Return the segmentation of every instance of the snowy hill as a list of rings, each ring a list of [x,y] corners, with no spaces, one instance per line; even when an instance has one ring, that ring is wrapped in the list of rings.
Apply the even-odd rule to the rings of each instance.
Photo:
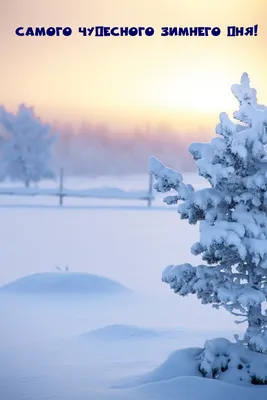
[[[121,388],[131,388],[135,387],[163,381],[168,381],[181,376],[194,377],[194,376],[201,377],[201,374],[198,369],[196,361],[196,356],[201,352],[202,348],[188,348],[184,349],[178,350],[172,353],[164,363],[152,371],[144,375],[127,379],[114,387]]]
[[[0,288],[0,293],[21,294],[69,294],[82,295],[105,294],[117,294],[130,292],[130,289],[113,280],[103,277],[91,274],[85,273],[61,272],[49,272],[45,273],[40,273],[26,276],[9,283]]]
[[[155,387],[159,387],[162,382],[161,389],[165,390],[169,388],[178,389],[183,379],[202,378],[200,381],[200,386],[207,381],[223,381],[229,385],[254,387],[254,391],[263,384],[264,388],[261,392],[267,395],[266,381],[267,371],[267,359],[265,354],[254,352],[248,349],[244,346],[229,342],[227,339],[221,338],[206,341],[204,348],[187,348],[174,351],[163,364],[146,374],[131,378],[114,387],[123,389],[147,386],[151,388]]]
[[[169,400],[215,400],[227,400],[225,399],[233,400],[237,399],[248,400],[265,400],[267,393],[265,387],[243,387],[216,380],[202,378],[194,376],[184,376],[168,380],[155,382],[141,386],[133,390],[127,391],[129,390],[123,391],[124,395],[122,398],[131,400],[138,399],[147,399],[160,400],[164,399]]]
[[[91,331],[82,335],[82,337],[86,339],[103,340],[112,340],[117,341],[131,339],[151,339],[156,338],[161,336],[160,332],[152,329],[135,326],[119,324],[110,325],[96,330]]]

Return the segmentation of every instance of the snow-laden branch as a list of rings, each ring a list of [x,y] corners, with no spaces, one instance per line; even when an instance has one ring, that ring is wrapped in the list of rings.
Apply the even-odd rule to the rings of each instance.
[[[191,185],[187,185],[183,183],[183,178],[181,174],[166,166],[160,161],[154,157],[150,157],[150,172],[152,172],[155,177],[157,181],[154,187],[157,191],[163,193],[171,191],[169,190],[174,190],[179,194],[175,196],[172,196],[173,202],[177,202],[179,200],[184,200],[188,199],[193,192],[193,188]],[[170,196],[166,202],[169,204],[173,203]]]

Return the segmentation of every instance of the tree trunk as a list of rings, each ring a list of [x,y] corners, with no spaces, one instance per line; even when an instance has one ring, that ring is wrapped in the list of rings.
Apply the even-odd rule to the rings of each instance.
[[[248,310],[248,327],[245,333],[245,339],[248,344],[248,348],[252,350],[253,351],[258,351],[253,339],[254,336],[254,338],[261,335],[263,327],[264,327],[264,322],[262,318],[261,320],[261,305],[257,305],[259,306],[250,306]]]

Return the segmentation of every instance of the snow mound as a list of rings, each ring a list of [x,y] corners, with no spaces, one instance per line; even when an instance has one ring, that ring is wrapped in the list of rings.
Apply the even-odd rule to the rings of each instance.
[[[106,326],[105,327],[91,331],[82,335],[82,338],[88,339],[101,340],[113,340],[115,341],[133,339],[151,339],[156,338],[161,336],[160,332],[152,329],[134,326],[129,325],[117,324]]]
[[[187,376],[194,377],[192,376],[202,377],[201,373],[198,368],[197,357],[204,350],[200,348],[187,348],[178,350],[172,353],[164,363],[153,371],[141,376],[134,377],[131,379],[126,380],[120,384],[113,387],[120,388],[132,388],[137,386],[169,380],[182,376]]]
[[[182,377],[201,377],[206,381],[223,381],[229,384],[240,386],[249,386],[264,385],[266,398],[267,398],[267,355],[255,352],[250,350],[243,345],[236,343],[232,343],[223,337],[205,341],[204,348],[188,348],[175,351],[169,357],[163,364],[154,370],[142,376],[135,377],[116,386],[118,388],[133,388],[139,386],[166,381]]]
[[[86,295],[109,294],[117,294],[130,292],[130,289],[115,281],[108,278],[86,273],[62,272],[48,272],[44,273],[40,273],[26,276],[18,279],[5,285],[0,288],[0,293],[17,294],[65,294]]]
[[[201,378],[199,377],[188,376],[184,377],[180,377],[164,381],[156,382],[144,385],[124,392],[131,394],[129,398],[134,399],[173,400],[223,400],[227,399],[232,400],[242,399],[243,400],[266,400],[267,396],[267,391],[266,387],[245,387],[233,385],[222,381]]]

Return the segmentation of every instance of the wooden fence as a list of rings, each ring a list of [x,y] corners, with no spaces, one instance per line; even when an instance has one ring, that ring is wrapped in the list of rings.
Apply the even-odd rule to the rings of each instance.
[[[149,174],[148,191],[125,191],[121,189],[117,188],[101,188],[77,189],[68,189],[64,187],[64,171],[62,167],[60,170],[60,175],[59,184],[58,188],[21,188],[16,187],[12,188],[0,188],[0,195],[13,196],[39,196],[58,197],[60,207],[63,206],[64,198],[92,198],[105,199],[128,200],[139,200],[146,201],[148,207],[151,207],[154,199],[153,190],[153,178],[152,174]]]

